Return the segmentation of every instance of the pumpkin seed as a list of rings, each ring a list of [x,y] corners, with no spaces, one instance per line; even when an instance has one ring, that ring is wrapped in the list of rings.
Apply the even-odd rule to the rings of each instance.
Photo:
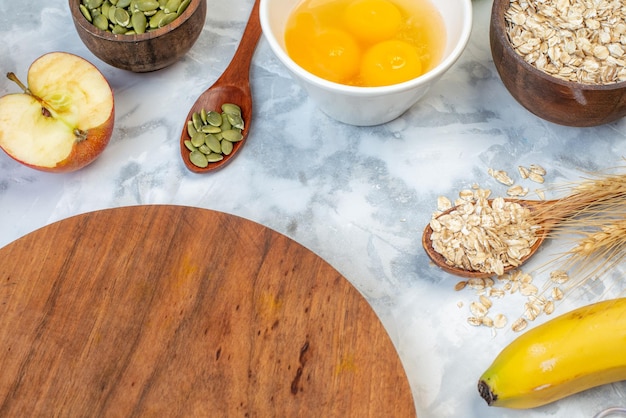
[[[205,126],[202,126],[201,131],[208,134],[213,134],[220,133],[222,130],[220,126],[207,125],[203,125]]]
[[[180,16],[186,9],[190,2],[190,0],[183,0],[177,10],[177,14]]]
[[[229,141],[221,141],[220,146],[221,144],[221,153],[225,155],[230,155],[233,149],[233,143]]]
[[[161,22],[165,19],[166,15],[164,11],[160,9],[157,13],[150,17],[149,22],[149,27],[152,29],[156,29],[162,27]]]
[[[197,149],[201,152],[206,155],[210,154],[213,151],[205,144],[203,144]]]
[[[136,5],[137,8],[141,11],[149,11],[154,10],[160,7],[159,2],[156,0],[137,0]]]
[[[118,25],[114,25],[114,26],[111,31],[114,34],[125,34],[127,30],[124,26]]]
[[[221,153],[221,145],[220,140],[218,140],[214,135],[208,134],[210,135],[206,135],[205,142],[205,143],[212,151],[217,153]]]
[[[189,151],[193,151],[197,150],[197,148],[193,146],[190,140],[185,140],[184,143],[186,147]]]
[[[147,25],[147,19],[145,15],[140,11],[135,11],[132,13],[131,22],[132,20],[132,25],[136,33],[140,34],[145,32]]]
[[[206,135],[201,132],[197,132],[192,138],[191,136],[191,142],[193,146],[198,147],[199,147],[206,142]]]
[[[103,0],[86,0],[85,5],[88,9],[96,9],[102,6]]]
[[[105,31],[108,29],[109,22],[107,18],[102,14],[99,14],[95,16],[93,20],[93,24],[98,28]]]
[[[231,130],[223,131],[222,134],[223,138],[228,141],[233,142],[237,142],[242,140],[243,136],[239,130],[235,129],[229,129]]]
[[[241,108],[237,105],[229,103],[226,103],[221,106],[221,110],[225,113],[228,114],[241,116]]]
[[[175,12],[173,13],[166,13],[165,16],[159,24],[160,24],[159,28],[160,27],[166,26],[174,21],[178,16]]]
[[[217,162],[223,160],[223,155],[216,153],[211,153],[206,156],[208,162]]]
[[[196,130],[196,131],[200,131],[203,125],[202,124],[201,118],[200,115],[196,112],[193,113],[192,118],[193,125]]]
[[[195,150],[190,153],[190,161],[195,165],[201,168],[204,168],[208,166],[208,162],[207,156],[206,156],[201,152],[197,150]]]
[[[190,138],[197,132],[192,121],[188,121],[187,124],[187,132]]]
[[[128,12],[125,9],[117,7],[115,11],[115,22],[119,25],[124,27],[128,27],[130,23],[130,16]]]
[[[232,125],[225,112],[222,115],[222,120],[223,122],[221,126],[222,130],[228,130],[232,129]]]
[[[234,148],[234,143],[243,140],[242,128],[233,127],[232,122],[233,118],[243,127],[243,120],[241,117],[241,110],[239,106],[227,103],[221,106],[222,113],[213,110],[207,111],[204,109],[198,112],[194,112],[191,117],[187,122],[187,129],[190,139],[184,141],[185,146],[190,152],[189,157],[191,163],[201,168],[205,168],[208,164],[223,160],[224,156],[230,155]],[[203,155],[204,159],[197,155],[199,154]]]
[[[109,8],[107,15],[107,17],[111,22],[115,22],[115,13],[117,9],[117,7],[113,5]]]
[[[106,17],[108,16],[108,13],[111,6],[112,6],[110,2],[109,1],[105,1],[102,5],[100,9],[94,9],[93,11],[99,10],[102,15]]]
[[[206,122],[211,125],[216,127],[220,127],[222,125],[223,121],[221,114],[215,111],[210,111],[206,113]]]
[[[88,8],[84,5],[83,4],[79,5],[79,8],[84,17],[91,23],[92,21],[92,17],[90,13]]]
[[[177,11],[181,3],[181,0],[168,0],[163,10],[167,13],[177,13]]]
[[[127,8],[130,6],[131,0],[118,0],[116,7],[121,8]]]

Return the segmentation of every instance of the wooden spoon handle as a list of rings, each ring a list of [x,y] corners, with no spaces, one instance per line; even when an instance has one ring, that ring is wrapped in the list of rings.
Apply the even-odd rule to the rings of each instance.
[[[262,32],[259,15],[259,6],[260,0],[255,0],[248,22],[245,28],[239,45],[230,63],[216,83],[225,84],[237,84],[241,83],[246,84],[249,78],[250,64],[259,39]]]

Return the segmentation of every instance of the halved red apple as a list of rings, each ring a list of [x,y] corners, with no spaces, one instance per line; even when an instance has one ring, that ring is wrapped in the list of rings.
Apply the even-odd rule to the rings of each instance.
[[[114,123],[114,99],[112,90],[107,80],[95,66],[83,58],[66,52],[51,52],[40,57],[31,64],[27,76],[28,86],[23,85],[13,73],[6,74],[8,78],[16,82],[24,91],[20,93],[9,94],[0,98],[0,146],[9,156],[28,166],[39,170],[51,172],[68,172],[77,170],[93,162],[102,152],[108,144],[112,134]]]

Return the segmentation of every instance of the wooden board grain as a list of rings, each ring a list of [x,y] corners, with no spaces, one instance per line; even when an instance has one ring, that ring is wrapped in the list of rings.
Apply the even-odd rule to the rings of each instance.
[[[312,252],[284,236],[248,220],[209,210],[179,206],[155,205],[111,209],[84,214],[46,226],[0,249],[0,416],[225,417],[415,417],[414,403],[406,376],[391,340],[367,302],[338,272]]]

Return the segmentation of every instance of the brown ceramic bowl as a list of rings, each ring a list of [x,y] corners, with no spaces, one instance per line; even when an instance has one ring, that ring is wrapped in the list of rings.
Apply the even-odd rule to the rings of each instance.
[[[506,30],[504,14],[511,0],[494,0],[492,10],[490,25],[490,41],[492,56],[497,70],[504,85],[518,102],[531,112],[541,118],[562,125],[580,127],[596,126],[614,121],[626,115],[626,82],[602,85],[593,85],[561,80],[546,73],[527,63],[511,46]]]
[[[93,54],[103,61],[118,68],[136,72],[149,72],[164,68],[176,62],[193,46],[201,32],[206,18],[207,4],[206,0],[192,0],[186,10],[170,24],[150,32],[133,35],[117,35],[101,30],[88,21],[82,14],[79,8],[80,0],[69,0],[69,5],[76,30],[82,41]]]

